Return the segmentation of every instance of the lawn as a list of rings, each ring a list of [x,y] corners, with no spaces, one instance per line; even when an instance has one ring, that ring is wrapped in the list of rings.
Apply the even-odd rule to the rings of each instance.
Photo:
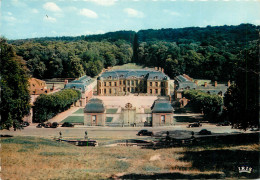
[[[236,179],[241,178],[259,178],[258,162],[259,154],[259,144],[219,147],[207,147],[185,148],[180,147],[172,148],[165,148],[156,150],[134,147],[119,146],[109,147],[100,146],[96,147],[80,147],[69,144],[65,142],[57,142],[53,140],[36,137],[21,137],[17,136],[12,138],[1,138],[1,162],[2,166],[1,179],[95,179],[106,179],[112,177],[122,179],[158,179],[162,178],[173,179],[215,179],[232,178]],[[239,174],[236,166],[242,163],[248,163],[255,170],[250,174]]]
[[[75,112],[72,114],[84,114],[84,110],[85,109],[81,108],[79,109]]]
[[[145,110],[144,108],[144,113],[151,113],[152,112],[150,108],[146,108]]]
[[[122,65],[112,67],[113,70],[118,69],[141,69],[144,67],[142,66],[137,65],[134,63],[130,63]]]
[[[69,116],[62,121],[60,122],[62,123],[66,122],[75,123],[84,123],[84,116]]]
[[[116,108],[112,108],[110,109],[106,109],[106,113],[109,114],[115,114],[116,113],[118,109]]]
[[[114,117],[106,117],[106,122],[112,122],[113,118]]]

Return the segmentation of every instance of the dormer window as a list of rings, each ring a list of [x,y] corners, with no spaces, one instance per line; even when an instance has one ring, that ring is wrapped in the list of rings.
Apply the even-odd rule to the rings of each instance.
[[[158,76],[155,76],[154,79],[158,79]]]
[[[109,75],[108,79],[112,79],[111,75],[110,77]]]

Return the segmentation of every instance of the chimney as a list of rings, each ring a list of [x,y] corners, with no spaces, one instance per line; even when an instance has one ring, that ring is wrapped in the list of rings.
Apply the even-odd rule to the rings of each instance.
[[[207,82],[204,82],[204,87],[207,87]]]
[[[164,74],[164,69],[163,68],[161,69]]]
[[[230,79],[227,84],[228,87],[230,87]]]
[[[52,89],[54,92],[55,88],[54,83],[53,84]]]
[[[215,85],[213,86],[217,87],[217,81],[215,81]]]
[[[199,81],[195,80],[195,83],[198,87],[198,82]]]

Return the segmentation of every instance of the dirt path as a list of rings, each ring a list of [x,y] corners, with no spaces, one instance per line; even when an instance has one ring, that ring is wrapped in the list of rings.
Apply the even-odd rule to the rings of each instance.
[[[57,115],[51,119],[48,120],[48,122],[58,122],[58,123],[60,122],[75,112],[79,109],[83,107],[72,107],[66,111],[61,113]]]

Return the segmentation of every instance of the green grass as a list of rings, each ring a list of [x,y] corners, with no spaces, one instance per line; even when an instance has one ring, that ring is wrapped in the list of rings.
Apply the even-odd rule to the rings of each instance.
[[[115,114],[116,113],[118,109],[116,108],[117,109],[113,108],[111,109],[106,109],[106,113],[109,114]]]
[[[146,108],[148,109],[144,109],[144,113],[151,113],[152,112],[150,108]]]
[[[112,122],[113,118],[114,117],[106,117],[106,122]]]
[[[142,66],[137,65],[134,63],[127,63],[129,64],[119,65],[121,66],[116,66],[112,67],[113,70],[118,69],[141,69],[144,67]]]
[[[66,122],[75,123],[84,123],[84,116],[69,116],[62,121],[60,122],[62,123]]]
[[[81,108],[79,109],[75,112],[72,114],[84,114],[84,110],[85,109]]]

